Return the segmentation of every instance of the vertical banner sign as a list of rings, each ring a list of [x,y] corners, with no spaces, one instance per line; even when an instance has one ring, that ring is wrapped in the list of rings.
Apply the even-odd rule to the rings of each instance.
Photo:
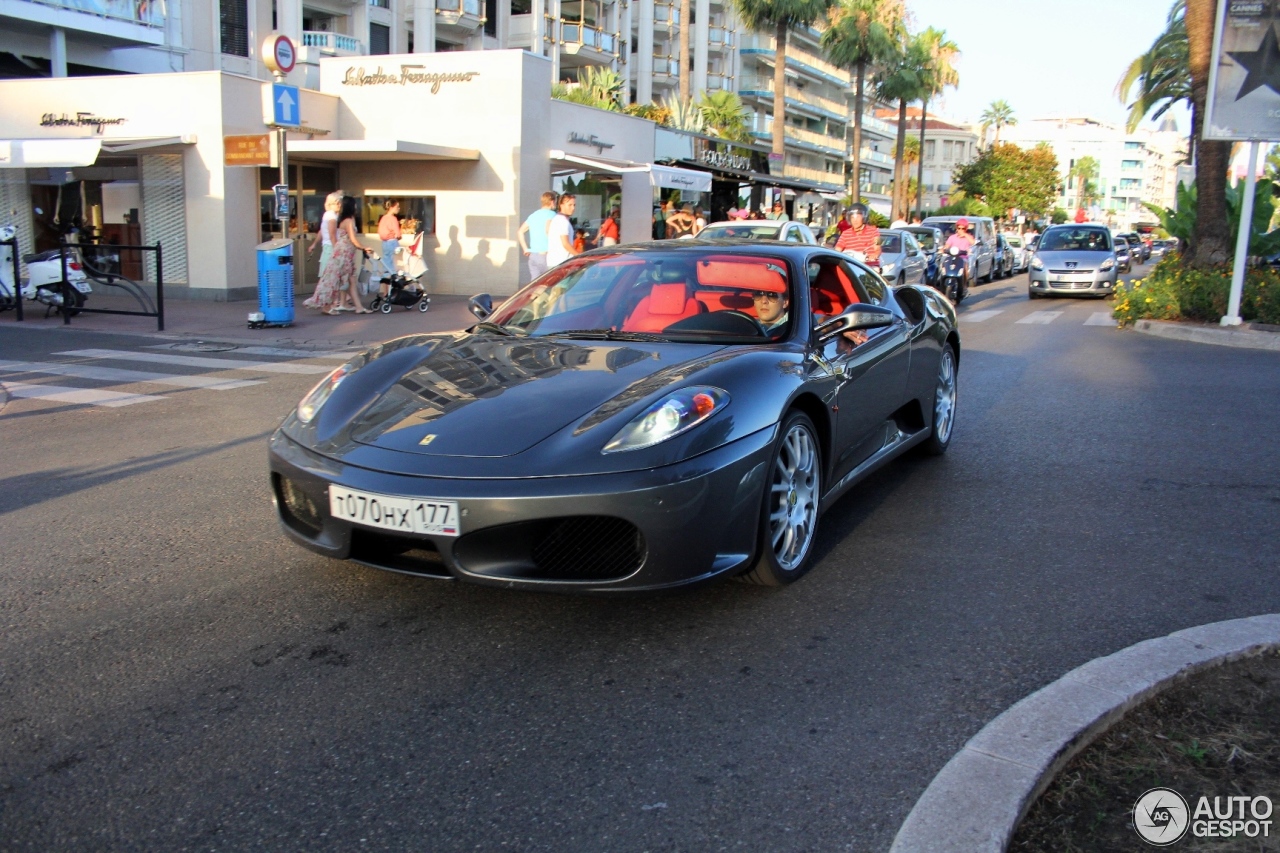
[[[275,184],[273,188],[275,203],[275,215],[278,220],[288,220],[290,215],[289,194],[288,184]]]
[[[1211,140],[1280,141],[1280,36],[1276,33],[1280,23],[1280,4],[1269,0],[1219,0],[1210,70],[1210,83],[1202,138]]]

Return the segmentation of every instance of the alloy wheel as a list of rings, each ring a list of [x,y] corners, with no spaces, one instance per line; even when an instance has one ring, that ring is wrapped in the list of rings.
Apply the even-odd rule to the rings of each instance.
[[[816,528],[818,509],[819,466],[817,449],[813,435],[803,423],[792,424],[781,444],[775,458],[770,491],[769,536],[775,559],[783,571],[792,571],[802,564],[810,548]]]
[[[940,443],[945,444],[949,439],[953,424],[957,393],[956,376],[954,354],[949,346],[943,348],[939,364],[938,381],[935,398],[934,425],[934,434]]]

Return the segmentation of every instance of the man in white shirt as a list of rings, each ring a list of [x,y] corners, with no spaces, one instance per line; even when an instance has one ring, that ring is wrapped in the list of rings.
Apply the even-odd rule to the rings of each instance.
[[[572,194],[565,194],[560,197],[557,215],[547,223],[547,267],[552,268],[578,253],[574,250],[574,230],[570,219],[576,208],[576,197]]]

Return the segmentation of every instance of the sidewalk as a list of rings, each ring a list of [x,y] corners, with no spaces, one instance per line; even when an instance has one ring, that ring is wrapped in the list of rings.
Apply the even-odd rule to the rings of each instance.
[[[167,300],[165,304],[165,330],[158,333],[156,318],[84,313],[72,317],[70,325],[65,325],[60,313],[45,317],[46,306],[32,302],[23,303],[25,320],[18,324],[15,311],[0,312],[0,328],[82,331],[156,336],[171,339],[199,339],[305,349],[330,350],[363,346],[410,334],[448,331],[469,327],[478,321],[467,308],[468,297],[456,295],[432,295],[430,310],[426,313],[397,306],[390,314],[357,315],[348,312],[334,318],[299,305],[304,296],[298,296],[293,326],[249,330],[246,316],[258,308],[256,300],[233,302]],[[120,310],[140,310],[131,297],[103,294],[99,286],[89,298],[86,307]]]

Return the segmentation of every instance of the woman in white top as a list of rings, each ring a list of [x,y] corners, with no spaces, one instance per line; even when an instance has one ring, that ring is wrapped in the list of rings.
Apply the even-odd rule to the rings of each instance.
[[[309,255],[319,243],[322,246],[318,272],[322,275],[332,256],[337,234],[337,219],[343,196],[342,191],[336,191],[329,194],[326,198],[323,214],[319,229],[307,249]]]
[[[548,222],[547,227],[548,243],[546,259],[548,269],[566,260],[577,253],[574,248],[574,230],[570,219],[576,208],[576,197],[572,194],[565,194],[560,197],[557,215]]]

